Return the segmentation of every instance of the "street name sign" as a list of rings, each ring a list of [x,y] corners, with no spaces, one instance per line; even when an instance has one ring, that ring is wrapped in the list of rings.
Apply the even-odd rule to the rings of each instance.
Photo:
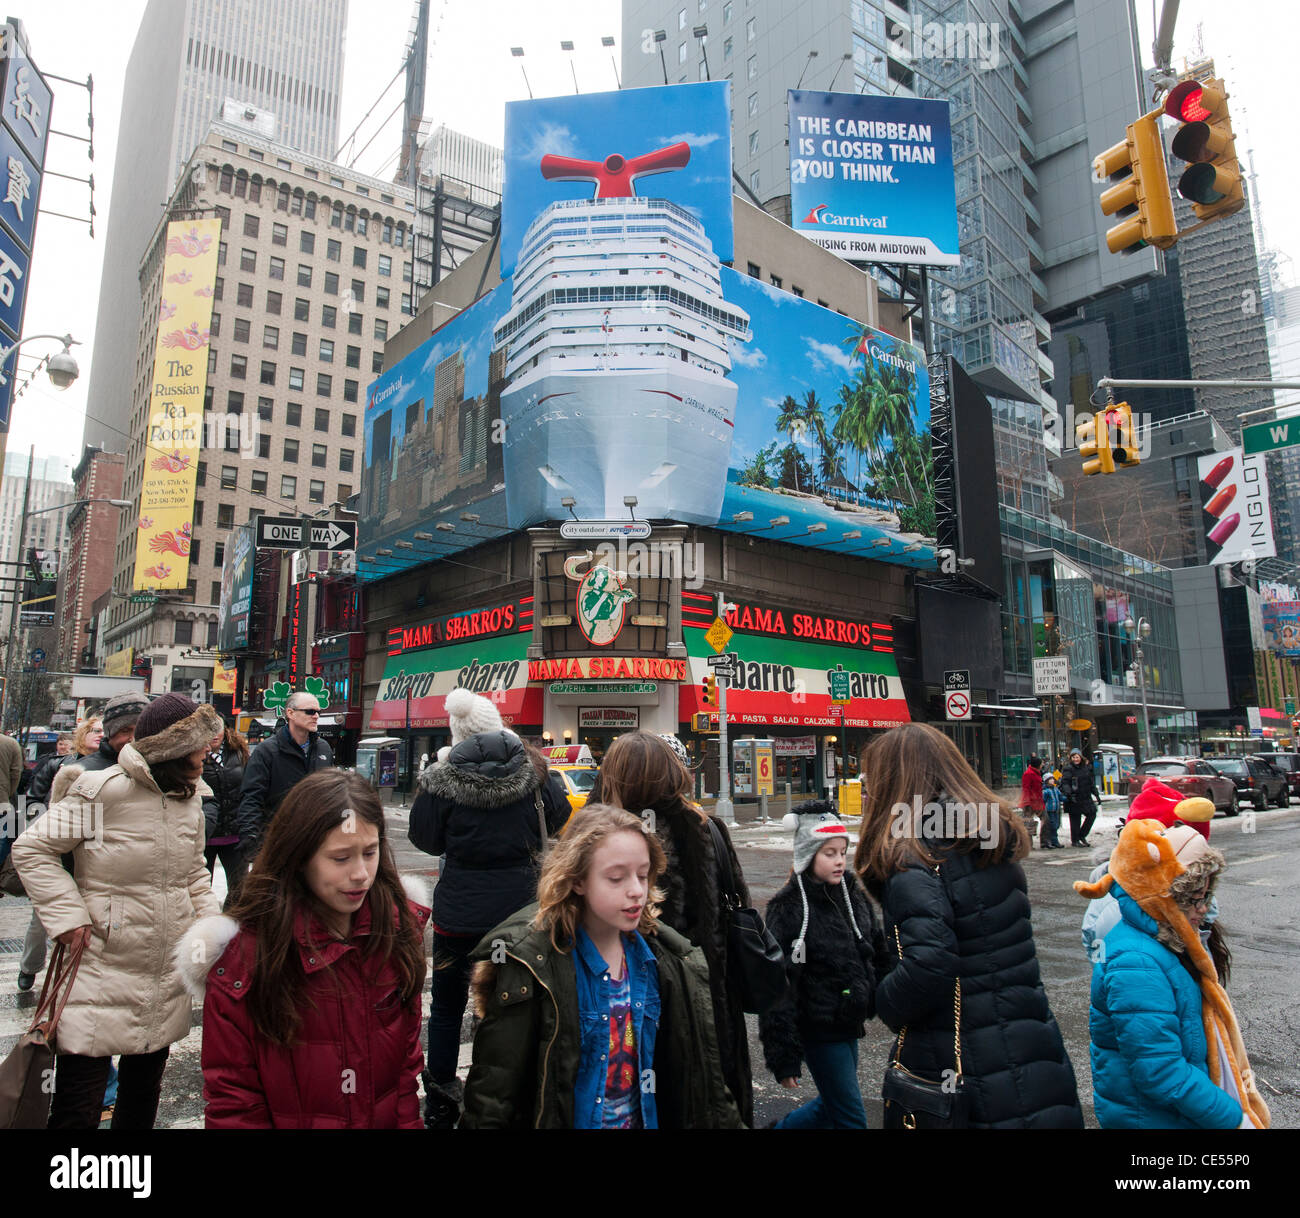
[[[1300,445],[1300,416],[1278,419],[1242,427],[1242,437],[1243,455],[1250,455]]]
[[[303,549],[302,534],[302,519],[298,517],[277,517],[263,516],[258,518],[256,542],[257,547],[291,550]],[[335,551],[354,551],[357,544],[358,526],[356,521],[327,520],[312,523],[310,548],[314,550]]]

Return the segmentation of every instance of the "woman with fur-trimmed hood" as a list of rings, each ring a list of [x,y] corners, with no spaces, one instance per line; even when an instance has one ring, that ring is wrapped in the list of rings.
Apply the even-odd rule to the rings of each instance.
[[[1121,834],[1105,875],[1095,882],[1076,881],[1075,890],[1090,898],[1115,897],[1121,918],[1097,944],[1090,994],[1090,1028],[1095,1110],[1102,1128],[1220,1129],[1269,1127],[1269,1110],[1257,1090],[1233,1009],[1221,982],[1226,979],[1228,957],[1220,943],[1202,941],[1203,926],[1225,858],[1195,829],[1179,823],[1167,828],[1154,819],[1130,820]]]
[[[569,816],[569,806],[540,754],[528,748],[514,732],[505,729],[497,709],[488,699],[459,688],[445,699],[453,746],[439,751],[439,759],[421,773],[409,823],[409,839],[421,851],[444,858],[433,900],[434,939],[426,1085],[426,1124],[431,1128],[452,1128],[458,1119],[461,1091],[456,1075],[462,1022],[468,998],[470,954],[482,936],[536,899],[537,859],[543,846],[542,821],[548,835],[558,832]]]

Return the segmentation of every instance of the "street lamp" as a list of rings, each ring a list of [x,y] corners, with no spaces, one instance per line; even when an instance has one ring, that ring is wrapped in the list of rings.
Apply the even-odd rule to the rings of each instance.
[[[1154,753],[1151,743],[1149,716],[1145,687],[1144,655],[1140,641],[1150,637],[1152,630],[1150,622],[1144,617],[1139,617],[1136,628],[1139,639],[1135,652],[1135,662],[1129,667],[1137,672],[1139,683],[1143,717],[1143,735],[1146,760]],[[1134,620],[1129,616],[1123,623],[1127,631],[1132,632],[1135,626]]]
[[[20,562],[25,550],[26,530],[28,517],[49,512],[67,510],[75,507],[97,503],[106,503],[119,508],[132,508],[133,501],[121,499],[92,498],[75,500],[32,511],[28,511],[34,462],[34,444],[29,451],[29,462],[24,494],[23,510],[20,520],[17,551]],[[3,692],[0,696],[0,724],[4,723],[9,704],[9,690],[14,646],[18,632],[21,589],[20,584],[14,589],[4,667],[5,680]],[[76,365],[71,356],[66,355],[72,369],[72,380],[76,375]],[[64,355],[73,340],[67,338]],[[51,359],[51,374],[54,363]]]
[[[3,365],[16,350],[28,342],[40,340],[51,340],[63,343],[63,351],[47,359],[47,372],[55,388],[63,390],[71,386],[79,375],[79,366],[70,352],[71,345],[80,345],[79,341],[72,338],[70,334],[62,336],[51,334],[29,336],[4,349],[0,354],[0,388],[4,387],[6,382],[3,372]]]

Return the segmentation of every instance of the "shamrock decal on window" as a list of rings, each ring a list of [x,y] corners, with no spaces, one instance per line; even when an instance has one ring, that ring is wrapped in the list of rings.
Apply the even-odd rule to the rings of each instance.
[[[264,692],[263,703],[266,710],[275,712],[278,717],[282,717],[288,700],[292,692],[291,686],[287,682],[277,681],[267,688]]]
[[[324,710],[328,707],[330,700],[330,694],[323,679],[318,677],[307,677],[304,682],[304,692],[313,696],[317,699],[320,709]]]

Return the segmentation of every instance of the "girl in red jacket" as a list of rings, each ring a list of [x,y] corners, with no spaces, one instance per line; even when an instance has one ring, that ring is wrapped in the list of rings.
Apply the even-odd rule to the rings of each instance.
[[[398,877],[386,837],[382,806],[372,786],[354,774],[328,769],[308,776],[292,788],[269,825],[263,846],[228,917],[206,918],[195,925],[177,949],[178,964],[193,994],[204,999],[202,1063],[207,1128],[422,1128],[416,1085],[423,1063],[419,1040],[425,959],[421,933],[429,915],[429,897],[420,884]]]

